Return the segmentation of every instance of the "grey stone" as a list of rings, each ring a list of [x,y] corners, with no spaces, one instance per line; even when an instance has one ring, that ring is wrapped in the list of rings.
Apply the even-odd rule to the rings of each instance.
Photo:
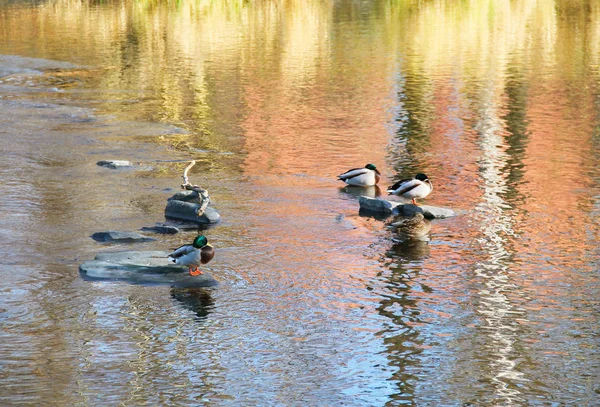
[[[128,168],[133,166],[131,162],[130,161],[122,160],[102,160],[95,163],[99,166],[112,169],[124,168]]]
[[[366,196],[360,196],[359,199],[360,210],[362,211],[369,212],[382,215],[387,216],[391,215],[394,207],[398,205],[398,203],[393,202],[381,199],[373,198]]]
[[[160,234],[176,234],[180,232],[179,228],[175,227],[176,226],[161,224],[157,224],[157,225],[149,227],[142,227],[142,230]]]
[[[98,232],[94,233],[91,237],[95,240],[99,242],[131,243],[140,242],[154,241],[155,239],[147,237],[143,235],[136,233],[131,232],[111,231],[106,231],[104,232]]]
[[[198,216],[197,212],[200,207],[200,204],[191,202],[187,202],[173,199],[169,199],[165,211],[165,217],[168,218],[187,221],[191,221],[200,224],[212,224],[216,223],[221,219],[219,214],[213,207],[207,207],[202,215]]]
[[[218,285],[218,281],[204,271],[202,275],[190,276],[187,267],[173,264],[167,258],[169,252],[159,251],[128,251],[124,252],[101,253],[96,256],[94,260],[87,261],[80,265],[79,270],[83,279],[93,281],[123,281],[134,284],[167,285],[175,287],[208,287]]]
[[[197,191],[187,190],[183,190],[174,194],[172,197],[168,198],[168,202],[173,200],[186,202],[195,203],[201,204],[201,202],[199,194]]]
[[[426,205],[421,205],[419,206],[411,204],[401,204],[394,207],[392,214],[397,215],[406,216],[410,217],[419,212],[423,214],[425,218],[430,219],[442,219],[450,217],[456,216],[455,212],[449,208],[445,208]]]
[[[415,213],[420,212],[428,219],[439,219],[451,217],[456,215],[453,210],[446,208],[424,205],[417,206],[412,204],[404,204],[397,202],[361,196],[359,199],[360,213],[366,215],[371,215],[382,218],[386,218],[392,215],[413,216]]]

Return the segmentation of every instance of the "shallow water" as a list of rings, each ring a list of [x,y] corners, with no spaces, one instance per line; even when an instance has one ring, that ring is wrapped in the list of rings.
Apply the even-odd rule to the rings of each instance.
[[[96,4],[59,0],[44,2],[0,2],[0,239],[0,405],[243,405],[600,406],[599,294],[600,177],[599,164],[600,7],[586,1],[441,2],[214,2],[198,0],[166,4],[131,1]],[[192,240],[193,230],[135,245],[100,244],[89,238],[94,232],[111,229],[134,231],[161,221],[166,199],[179,188],[182,171],[190,159],[198,160],[190,179],[208,189],[223,222],[205,231],[218,253],[207,269],[221,282],[215,289],[186,289],[82,281],[77,266],[99,252],[122,250],[167,250]],[[432,179],[435,190],[424,202],[457,210],[458,217],[434,221],[428,242],[395,242],[380,220],[359,216],[357,195],[342,189],[335,175],[370,161],[384,174],[379,193],[396,180],[422,171]],[[127,159],[137,164],[135,169],[112,171],[95,165],[101,159]]]

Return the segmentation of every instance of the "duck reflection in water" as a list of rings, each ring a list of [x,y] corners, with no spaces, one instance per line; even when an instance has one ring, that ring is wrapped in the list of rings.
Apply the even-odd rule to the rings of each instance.
[[[195,313],[198,318],[205,319],[214,307],[214,301],[209,290],[205,288],[171,288],[171,296],[176,300],[183,305],[183,307]]]
[[[408,240],[395,241],[393,246],[388,250],[388,256],[398,259],[402,263],[407,263],[421,260],[430,255],[430,248],[428,242],[429,241],[416,239],[406,239]]]
[[[340,192],[348,194],[357,197],[366,196],[371,198],[375,198],[381,195],[381,191],[378,185],[361,187],[362,186],[358,186],[348,185],[347,186],[340,188]]]

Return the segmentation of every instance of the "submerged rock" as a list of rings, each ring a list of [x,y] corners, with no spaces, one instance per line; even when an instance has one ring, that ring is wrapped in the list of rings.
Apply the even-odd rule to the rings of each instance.
[[[142,230],[160,234],[176,234],[180,232],[179,228],[175,226],[163,224],[157,224],[157,225],[149,227],[142,227],[141,231]]]
[[[214,278],[205,272],[197,276],[189,276],[188,268],[168,262],[168,252],[162,251],[128,251],[124,252],[100,253],[94,259],[81,264],[79,268],[82,278],[91,281],[123,281],[134,284],[162,284],[177,287],[209,287],[219,284]]]
[[[131,162],[130,161],[122,160],[102,160],[95,163],[99,166],[112,169],[125,168],[129,168],[133,166]]]
[[[366,215],[372,215],[377,217],[386,218],[392,215],[400,215],[409,217],[418,212],[422,213],[427,219],[439,219],[451,217],[456,215],[452,209],[423,205],[419,206],[411,204],[404,204],[397,202],[361,196],[359,199],[360,213]]]
[[[99,242],[105,242],[128,243],[143,242],[154,241],[155,239],[147,237],[143,235],[136,233],[131,232],[111,231],[107,231],[103,232],[98,232],[94,233],[91,237],[95,240]]]
[[[181,191],[169,198],[165,210],[165,217],[168,219],[173,219],[188,222],[193,222],[197,224],[212,224],[217,223],[220,219],[220,214],[213,208],[207,205],[202,212],[203,202],[199,194],[195,191]],[[199,210],[201,214],[199,215]]]

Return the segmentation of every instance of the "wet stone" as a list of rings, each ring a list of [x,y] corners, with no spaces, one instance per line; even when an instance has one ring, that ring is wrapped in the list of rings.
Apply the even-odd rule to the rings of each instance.
[[[210,287],[219,284],[212,276],[203,271],[203,274],[196,276],[190,276],[187,267],[174,264],[167,259],[169,253],[164,251],[127,251],[121,252],[99,253],[94,260],[87,261],[80,265],[79,270],[83,279],[90,281],[122,281],[134,284],[159,285],[168,285],[174,287]]]
[[[179,228],[175,226],[163,224],[157,224],[157,225],[149,227],[142,227],[141,231],[146,231],[159,234],[176,234],[180,232]]]
[[[418,206],[413,204],[402,204],[395,206],[392,212],[393,215],[399,215],[407,217],[411,217],[419,212],[423,214],[425,218],[430,219],[442,219],[452,217],[456,215],[454,211],[448,208],[436,207],[435,206],[423,205]]]
[[[131,162],[126,160],[102,160],[95,163],[99,166],[111,169],[128,168],[132,167],[133,166]]]
[[[399,202],[396,202],[362,196],[359,198],[360,212],[361,215],[369,216],[370,215],[384,219],[392,215],[398,215],[410,217],[414,215],[415,213],[420,212],[428,219],[441,219],[455,216],[456,214],[453,210],[446,208],[424,205],[403,204]]]
[[[194,191],[182,191],[177,193],[168,199],[165,211],[165,218],[173,220],[182,221],[187,223],[204,224],[213,224],[219,222],[220,218],[220,214],[215,209],[210,206],[206,207],[202,215],[198,215],[198,211],[201,206],[201,199],[198,193]]]
[[[184,191],[179,191],[175,193],[172,197],[168,198],[168,201],[173,201],[171,200],[179,201],[195,203],[201,204],[200,196],[199,196],[198,192],[190,190],[182,190]]]
[[[102,242],[127,243],[146,242],[150,241],[154,241],[155,239],[136,233],[132,232],[110,231],[105,231],[103,232],[96,232],[91,236],[95,241]]]

